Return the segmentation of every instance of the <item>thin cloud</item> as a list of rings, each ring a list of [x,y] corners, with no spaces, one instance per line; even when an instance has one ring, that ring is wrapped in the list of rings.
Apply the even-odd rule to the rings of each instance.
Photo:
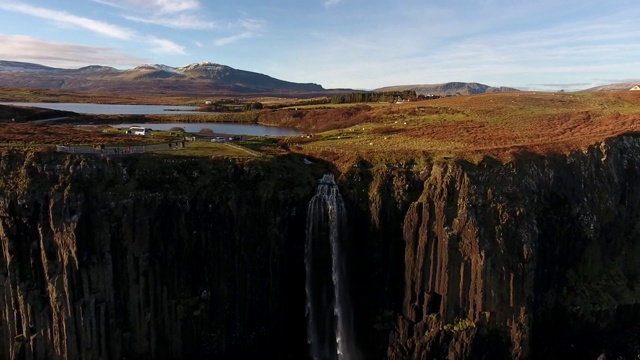
[[[241,29],[239,33],[225,37],[220,38],[214,41],[214,45],[218,46],[222,46],[237,42],[243,40],[253,38],[261,35],[263,31],[264,27],[263,21],[256,19],[246,18],[238,21],[238,23],[229,27]]]
[[[254,34],[250,32],[246,32],[242,33],[226,37],[218,39],[214,41],[214,45],[218,46],[222,46],[230,44],[241,40],[248,39],[254,37]]]
[[[211,29],[215,27],[215,23],[211,21],[205,21],[191,15],[185,14],[178,14],[180,15],[169,17],[144,17],[129,15],[124,15],[123,17],[128,20],[143,23],[158,25],[171,28],[180,29],[192,29],[198,30],[207,29]]]
[[[164,14],[171,14],[194,10],[198,9],[201,3],[197,0],[91,0],[97,3],[121,9],[136,9],[149,12]]]
[[[175,29],[187,29],[194,30],[210,29],[216,26],[215,22],[202,19],[201,15],[198,11],[201,6],[200,2],[196,0],[181,0],[177,1],[171,0],[93,0],[94,2],[116,8],[124,11],[123,18],[132,21],[141,23],[152,24]]]
[[[337,4],[341,2],[341,0],[328,0],[324,1],[324,7],[329,7]]]
[[[169,40],[153,37],[146,38],[149,43],[156,47],[150,51],[158,53],[177,55],[188,55],[184,47],[173,42]]]
[[[122,40],[146,42],[152,46],[151,52],[169,54],[182,55],[186,54],[185,48],[169,40],[155,37],[145,37],[132,30],[87,18],[76,16],[65,12],[36,7],[20,3],[0,3],[0,9],[23,13],[29,15],[50,20],[63,25],[82,28],[99,34]]]
[[[124,40],[129,40],[133,38],[134,34],[132,30],[88,18],[72,15],[66,12],[37,7],[15,2],[16,3],[0,3],[0,8],[8,11],[17,12],[45,19],[57,23],[69,26],[85,29],[101,35]]]
[[[115,49],[107,47],[76,45],[47,41],[27,36],[19,35],[10,35],[0,34],[0,41],[3,45],[0,48],[0,58],[11,61],[33,62],[49,66],[67,68],[76,68],[91,65],[107,65],[116,67],[129,66],[137,64],[150,62],[147,59],[124,54]]]

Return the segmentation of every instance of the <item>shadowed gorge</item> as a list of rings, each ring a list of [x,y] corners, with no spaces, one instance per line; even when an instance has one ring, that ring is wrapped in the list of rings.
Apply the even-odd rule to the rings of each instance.
[[[270,355],[282,358],[309,357],[305,265],[307,221],[320,174],[327,170],[282,157],[244,162],[153,156],[111,158],[4,150],[0,166],[0,358],[123,359],[238,358]],[[624,134],[572,153],[515,157],[506,163],[487,157],[480,161],[415,159],[411,162],[381,162],[361,157],[335,175],[348,218],[344,251],[353,317],[353,340],[363,359],[478,358],[556,359],[567,358],[632,358],[639,353],[640,291],[640,189],[637,185],[640,166],[640,136]],[[335,292],[330,276],[330,241],[313,248],[323,254],[321,278],[328,293]],[[323,225],[318,230],[326,235],[331,230]]]

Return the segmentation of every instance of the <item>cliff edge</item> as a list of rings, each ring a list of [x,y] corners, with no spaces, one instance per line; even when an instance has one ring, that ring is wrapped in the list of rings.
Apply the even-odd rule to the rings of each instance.
[[[380,343],[389,331],[386,354],[389,359],[509,359],[596,358],[603,354],[608,358],[632,358],[640,353],[638,338],[640,314],[640,272],[637,265],[640,253],[640,189],[637,184],[640,166],[640,136],[630,133],[566,155],[522,156],[507,164],[486,158],[478,163],[455,161],[428,164],[417,172],[413,163],[380,166],[364,163],[344,175],[345,197],[351,199],[351,212],[366,208],[370,216],[361,216],[355,230],[369,229],[366,236],[358,235],[353,248],[359,259],[374,259],[369,263],[354,264],[360,297],[355,300],[361,335],[369,334],[370,344]],[[368,182],[368,188],[358,189],[354,184]],[[378,329],[377,342],[370,329]]]
[[[11,359],[122,359],[234,358],[271,355],[282,358],[306,357],[304,249],[306,211],[321,169],[280,158],[242,163],[219,160],[159,156],[105,157],[4,151],[0,165],[0,357]],[[567,154],[540,155],[521,153],[508,163],[487,157],[479,161],[418,159],[385,163],[361,157],[337,177],[349,220],[345,245],[357,346],[365,359],[586,358],[632,358],[639,354],[640,246],[640,135],[630,132]]]

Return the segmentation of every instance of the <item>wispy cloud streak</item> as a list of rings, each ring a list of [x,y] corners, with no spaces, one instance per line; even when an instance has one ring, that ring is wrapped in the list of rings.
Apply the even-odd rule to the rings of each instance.
[[[152,50],[153,52],[160,53],[178,55],[187,55],[187,53],[184,46],[179,45],[169,40],[153,37],[148,37],[147,41],[155,47]]]
[[[216,26],[214,22],[202,20],[192,15],[184,14],[179,14],[171,17],[159,17],[155,16],[149,17],[145,17],[129,15],[124,15],[123,17],[128,20],[137,22],[157,25],[176,29],[195,30],[212,29]]]
[[[218,46],[222,46],[230,44],[241,40],[248,39],[254,37],[254,34],[251,32],[243,32],[243,33],[221,38],[214,41],[214,45]]]
[[[150,12],[164,14],[171,14],[194,10],[200,8],[200,2],[197,0],[91,0],[94,2],[113,7],[123,9],[135,9]]]
[[[84,17],[76,16],[63,11],[59,11],[36,7],[21,3],[10,2],[8,3],[0,3],[0,8],[9,11],[17,12],[45,19],[57,23],[84,29],[105,36],[125,40],[131,40],[134,36],[135,32],[129,29],[103,22]]]
[[[238,33],[228,36],[217,39],[213,42],[215,46],[222,46],[237,42],[243,40],[253,38],[261,35],[264,28],[264,24],[261,20],[248,18],[240,19],[237,24],[230,25],[230,27],[235,29],[238,28],[241,30]]]
[[[325,0],[324,2],[324,6],[327,7],[329,7],[337,4],[341,2],[341,0]]]
[[[152,47],[151,51],[159,53],[178,55],[186,55],[185,48],[167,39],[163,39],[153,36],[144,36],[133,30],[88,18],[73,15],[63,11],[58,11],[40,7],[36,7],[17,2],[10,2],[8,3],[0,3],[0,8],[9,11],[17,12],[45,19],[62,26],[67,26],[85,29],[97,34],[121,40],[141,42],[148,44]]]
[[[97,0],[93,0],[94,2],[113,7],[125,11],[121,16],[125,19],[140,23],[152,24],[165,27],[184,30],[194,30],[211,29],[216,26],[215,22],[208,20],[204,20],[199,12],[201,5],[198,0]]]
[[[129,66],[148,62],[150,60],[121,53],[115,49],[106,47],[74,45],[43,40],[27,36],[17,35],[10,35],[0,34],[0,41],[3,45],[0,48],[0,58],[6,60],[15,61],[32,62],[56,67],[71,68],[75,68],[89,65],[102,64],[108,64],[112,66]]]

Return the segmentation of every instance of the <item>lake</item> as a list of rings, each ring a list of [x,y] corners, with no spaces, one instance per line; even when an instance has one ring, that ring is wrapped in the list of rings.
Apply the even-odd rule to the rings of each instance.
[[[143,105],[125,105],[105,104],[83,103],[45,103],[13,102],[3,102],[2,105],[6,105],[30,107],[36,107],[87,114],[98,115],[146,115],[169,114],[190,114],[207,113],[197,111],[198,107],[194,106]],[[140,126],[154,130],[168,130],[174,127],[178,127],[183,128],[186,132],[197,133],[204,128],[210,129],[215,133],[237,135],[268,136],[294,136],[301,135],[302,132],[294,129],[273,127],[254,124],[220,123],[145,123],[143,124],[115,124],[110,126],[121,128],[123,127]]]
[[[65,111],[70,111],[83,114],[102,115],[116,115],[120,114],[127,115],[147,115],[170,114],[196,114],[205,112],[199,112],[197,106],[180,106],[158,105],[129,105],[107,104],[83,103],[53,103],[19,102],[2,102],[0,104],[4,105],[28,107],[35,107]]]
[[[266,126],[254,124],[220,123],[143,123],[141,124],[115,124],[110,126],[121,128],[128,128],[134,126],[139,126],[156,130],[169,130],[175,127],[181,128],[190,133],[197,133],[202,129],[210,129],[217,134],[243,135],[262,136],[297,136],[304,133],[295,129]]]

